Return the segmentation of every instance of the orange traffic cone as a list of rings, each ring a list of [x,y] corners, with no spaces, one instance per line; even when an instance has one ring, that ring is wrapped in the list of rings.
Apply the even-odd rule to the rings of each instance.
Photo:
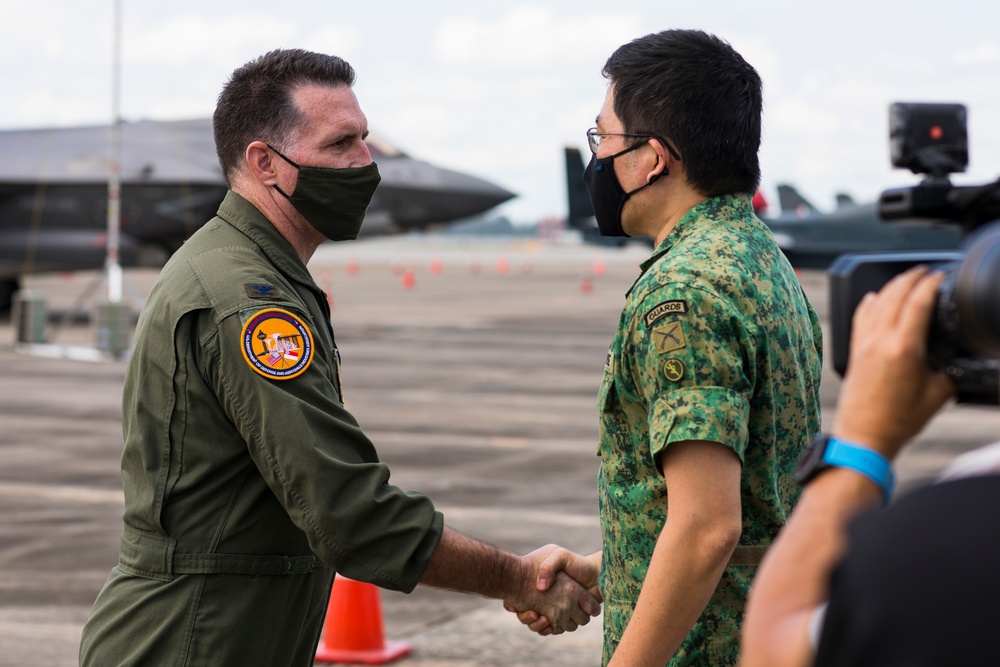
[[[409,654],[412,646],[404,642],[385,642],[379,590],[372,584],[360,582],[337,575],[332,590],[322,635],[315,660],[322,663],[343,663],[384,664]]]

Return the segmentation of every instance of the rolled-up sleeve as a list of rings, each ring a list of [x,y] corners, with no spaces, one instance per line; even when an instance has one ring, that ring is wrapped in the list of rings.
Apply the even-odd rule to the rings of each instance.
[[[639,401],[647,406],[650,453],[655,457],[671,443],[689,440],[717,442],[731,448],[742,459],[749,439],[748,426],[754,379],[755,338],[743,318],[728,300],[711,291],[688,285],[670,283],[660,286],[643,297],[635,309],[628,344],[628,369],[630,382]]]

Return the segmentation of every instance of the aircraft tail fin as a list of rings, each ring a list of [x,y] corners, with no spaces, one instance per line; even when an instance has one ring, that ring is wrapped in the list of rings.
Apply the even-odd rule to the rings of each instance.
[[[837,209],[841,209],[846,208],[857,206],[857,204],[849,194],[843,193],[836,193],[836,203]]]
[[[777,186],[780,208],[782,213],[795,215],[800,217],[804,217],[819,211],[792,186],[787,184],[780,184]]]
[[[565,147],[565,164],[567,184],[567,195],[568,209],[567,226],[576,229],[586,229],[595,227],[594,218],[594,211],[584,181],[585,168],[580,149],[571,147]]]

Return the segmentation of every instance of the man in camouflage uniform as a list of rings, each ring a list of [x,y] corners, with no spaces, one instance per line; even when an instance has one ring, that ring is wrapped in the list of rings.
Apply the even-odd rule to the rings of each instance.
[[[751,197],[759,182],[761,83],[757,73],[725,41],[699,31],[668,31],[638,39],[617,49],[603,70],[610,83],[596,127],[588,132],[593,157],[585,176],[599,227],[604,235],[649,235],[657,245],[629,292],[607,360],[598,400],[601,427],[599,492],[604,551],[581,560],[563,552],[552,555],[539,583],[563,566],[583,580],[598,569],[605,606],[604,664],[730,665],[736,663],[743,609],[756,564],[785,521],[798,495],[791,474],[800,451],[820,428],[821,328],[792,269],[751,207]],[[544,619],[521,613],[521,620],[544,632]]]

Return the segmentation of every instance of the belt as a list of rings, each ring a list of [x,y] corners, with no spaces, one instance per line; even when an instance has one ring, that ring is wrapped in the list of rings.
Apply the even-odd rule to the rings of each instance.
[[[228,574],[262,576],[278,576],[304,574],[323,566],[322,560],[313,555],[298,556],[213,553],[176,553],[176,539],[137,529],[126,525],[121,538],[119,567],[125,572],[169,582],[178,574]]]
[[[766,552],[770,545],[738,545],[731,556],[728,563],[729,566],[750,566],[759,565]]]

